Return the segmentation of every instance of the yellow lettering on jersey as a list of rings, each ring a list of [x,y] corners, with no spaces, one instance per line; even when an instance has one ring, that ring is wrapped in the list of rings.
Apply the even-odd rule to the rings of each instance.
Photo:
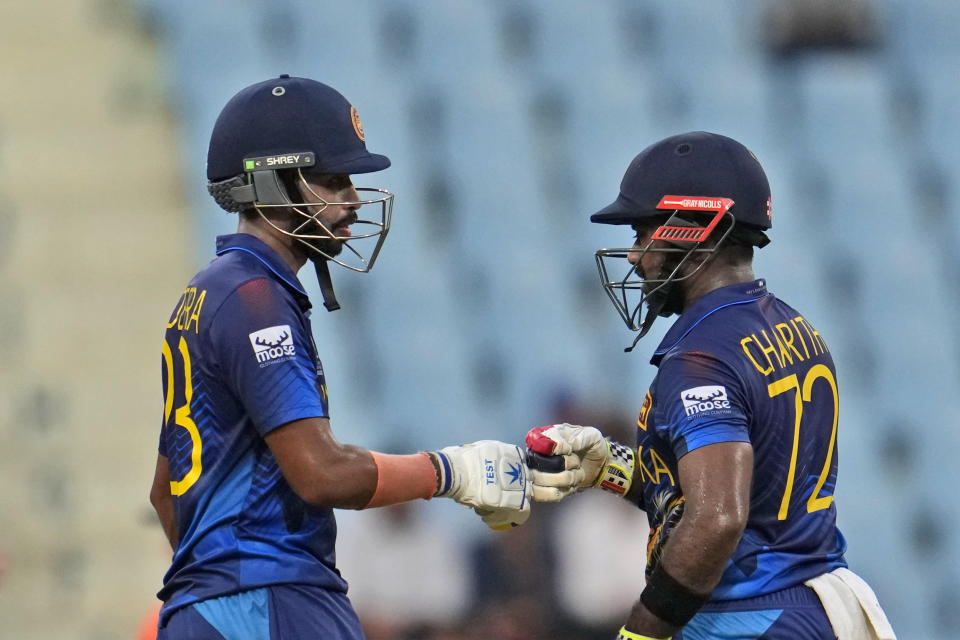
[[[806,403],[811,401],[813,384],[818,379],[824,379],[831,388],[834,407],[832,429],[829,443],[826,449],[827,453],[820,476],[807,502],[807,512],[810,513],[827,508],[833,503],[833,495],[820,496],[821,490],[828,477],[836,441],[838,418],[839,401],[836,381],[832,371],[824,365],[819,364],[812,367],[803,381],[803,399]]]
[[[775,326],[783,345],[790,349],[796,356],[799,362],[803,362],[804,358],[796,348],[794,345],[794,336],[790,326],[785,323],[780,323]],[[793,359],[791,356],[790,359],[792,365]]]
[[[190,329],[192,323],[194,332],[199,334],[199,319],[206,292],[204,289],[198,294],[196,287],[188,287],[184,291],[181,297],[179,305],[170,321],[166,326],[168,329],[176,326],[181,331]]]
[[[648,389],[638,419],[638,427],[645,432],[647,429],[647,421],[649,412],[652,405],[652,395]]]
[[[669,468],[659,455],[658,455],[654,449],[648,449],[653,465],[656,477],[655,482],[659,485],[661,476],[661,471],[665,473],[669,477],[671,486],[675,486],[675,482]]]
[[[195,333],[199,333],[199,318],[205,297],[206,291],[202,290],[194,303],[193,310],[186,324],[186,329],[189,330],[191,323],[193,324]]]
[[[794,319],[799,322],[804,328],[814,348],[814,354],[823,353],[828,351],[824,342],[819,333],[810,324],[806,319],[801,316],[798,316]]]
[[[176,326],[178,330],[182,331],[187,323],[196,298],[196,287],[188,287],[184,292],[180,312],[178,315]]]
[[[810,353],[806,343],[803,338],[803,336],[796,322],[796,318],[791,319],[791,323],[795,329],[797,338],[800,342],[804,349],[805,357],[810,358]]]
[[[769,357],[771,353],[775,357],[780,368],[784,368],[784,362],[777,347],[773,344],[765,329],[761,330],[761,334],[766,342],[767,346],[765,347],[761,344],[755,333],[753,334],[754,340],[757,342],[761,349],[767,357],[768,361],[772,363]]]
[[[753,334],[739,338],[741,349],[754,368],[764,376],[768,376],[777,370],[781,370],[797,362],[804,362],[811,357],[828,351],[825,343],[819,333],[800,315],[788,322],[778,323],[771,330],[770,335],[765,329],[760,331],[760,336]]]
[[[778,331],[771,331],[778,346],[779,350],[779,360],[784,363],[784,367],[787,364],[793,364],[793,358],[783,341]]]
[[[809,339],[813,348],[813,354],[816,355],[819,353],[817,343],[814,337],[810,327],[806,320],[801,316],[797,316],[794,320],[800,324],[806,332]]]
[[[768,367],[763,367],[754,356],[749,347],[749,343],[756,343],[758,348],[760,348],[759,342],[757,342],[755,334],[741,339],[740,343],[744,353],[758,371],[764,376],[768,375],[774,371],[774,367],[768,355],[762,352],[762,347],[761,349],[762,355],[766,357]]]
[[[171,494],[175,496],[181,496],[195,484],[202,472],[202,440],[197,426],[190,414],[193,394],[192,371],[192,366],[188,346],[185,339],[181,335],[179,343],[179,351],[183,360],[183,368],[185,383],[185,404],[175,410],[175,424],[187,430],[191,439],[191,467],[182,479],[177,481],[171,480],[170,485]],[[169,372],[172,378],[172,371]]]
[[[162,355],[167,381],[164,397],[164,424],[168,424],[173,407],[174,399],[174,386],[173,359],[172,350],[165,339],[162,348]]]
[[[653,473],[650,470],[645,464],[643,460],[643,447],[639,445],[635,461],[636,466],[635,469],[635,478],[639,473],[639,478],[645,482],[650,482],[656,484]]]
[[[812,331],[819,343],[822,352],[827,352],[828,350],[824,341],[818,332],[811,326]]]
[[[182,311],[186,295],[186,291],[181,296],[177,308],[165,328],[172,328],[176,324],[179,317]]]

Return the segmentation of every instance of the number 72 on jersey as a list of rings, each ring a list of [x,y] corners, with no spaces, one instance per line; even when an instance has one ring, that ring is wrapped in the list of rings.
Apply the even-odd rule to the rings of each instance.
[[[783,496],[778,515],[779,521],[787,518],[795,478],[799,443],[802,434],[801,426],[805,403],[810,403],[813,396],[813,384],[820,379],[825,380],[832,391],[833,403],[833,412],[832,427],[822,469],[817,482],[807,501],[807,512],[811,513],[820,510],[829,508],[833,500],[833,495],[820,495],[829,475],[836,442],[839,402],[836,381],[832,371],[825,365],[817,364],[809,369],[801,382],[795,373],[768,384],[768,393],[771,398],[791,391],[795,392],[795,406],[794,427],[790,462]]]

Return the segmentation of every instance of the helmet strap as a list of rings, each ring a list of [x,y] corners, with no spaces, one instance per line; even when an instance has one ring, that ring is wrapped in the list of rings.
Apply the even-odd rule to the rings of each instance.
[[[655,320],[659,315],[665,301],[662,297],[660,304],[649,305],[642,324],[638,333],[631,345],[623,350],[629,354],[635,348],[639,341],[647,334]]]
[[[334,311],[340,308],[334,292],[333,285],[328,266],[328,261],[325,259],[317,259],[313,261],[320,290],[323,300],[324,307],[330,312]]]
[[[661,316],[668,317],[682,312],[683,306],[683,293],[677,282],[664,282],[659,289],[646,297],[645,301],[647,310],[637,336],[631,345],[623,350],[628,353],[632,351],[638,343],[649,331],[657,317]],[[674,271],[686,256],[682,258],[668,258],[667,264],[662,265],[660,269],[661,273]]]
[[[288,193],[281,177],[276,170],[263,170],[251,172],[256,204],[291,204],[292,200]],[[312,260],[323,299],[323,305],[330,313],[340,308],[334,290],[327,259]]]

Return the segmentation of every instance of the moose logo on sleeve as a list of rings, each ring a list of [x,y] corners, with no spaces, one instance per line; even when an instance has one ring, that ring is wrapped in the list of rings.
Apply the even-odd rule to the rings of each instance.
[[[248,335],[257,360],[261,367],[289,359],[295,356],[296,351],[292,338],[292,333],[289,325],[279,325],[259,330]]]

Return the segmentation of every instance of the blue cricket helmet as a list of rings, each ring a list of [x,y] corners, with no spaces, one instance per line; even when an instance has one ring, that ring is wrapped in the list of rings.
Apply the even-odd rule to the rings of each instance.
[[[745,224],[762,229],[769,229],[772,225],[770,206],[771,193],[766,174],[756,157],[748,148],[734,139],[715,133],[697,131],[671,136],[651,145],[638,154],[628,166],[620,186],[620,192],[615,201],[591,216],[591,222],[610,224],[634,224],[644,218],[664,214],[663,209],[658,207],[663,197],[669,195],[708,198],[728,198],[734,201],[730,211],[739,224]]]
[[[658,226],[643,245],[597,250],[595,255],[602,286],[627,326],[639,334],[630,349],[648,332],[655,318],[683,312],[683,297],[676,285],[688,280],[701,270],[727,241],[735,238],[737,243],[763,247],[770,241],[764,231],[772,227],[770,187],[765,172],[754,154],[742,144],[731,138],[713,133],[697,131],[667,137],[645,148],[630,163],[621,182],[619,194],[613,202],[590,217],[594,223],[635,226],[655,222]],[[645,253],[659,253],[665,256],[657,273],[643,273],[640,260]],[[609,269],[622,261],[628,262],[623,277],[611,277]],[[647,307],[647,314],[641,319],[644,303]]]
[[[369,173],[386,169],[391,163],[386,156],[367,151],[363,127],[356,109],[336,89],[314,80],[285,75],[248,86],[232,97],[219,114],[210,139],[207,161],[208,190],[223,210],[237,212],[254,209],[275,232],[295,240],[314,264],[326,308],[331,311],[338,308],[327,263],[332,262],[356,272],[367,272],[373,267],[390,227],[394,195],[385,189],[355,187],[362,200],[331,202],[315,190],[305,174],[347,175]],[[337,235],[326,216],[338,211],[347,219],[353,215],[352,227],[363,231]],[[277,222],[277,216],[289,216],[285,222]],[[374,217],[366,216],[371,209],[378,212]]]
[[[223,108],[215,124],[210,141],[207,160],[207,178],[211,181],[219,181],[244,173],[246,159],[309,152],[314,154],[314,162],[310,172],[333,174],[358,174],[379,171],[390,166],[390,160],[384,155],[370,153],[366,148],[364,131],[356,110],[343,95],[328,85],[306,78],[283,76],[254,84],[240,91]]]

